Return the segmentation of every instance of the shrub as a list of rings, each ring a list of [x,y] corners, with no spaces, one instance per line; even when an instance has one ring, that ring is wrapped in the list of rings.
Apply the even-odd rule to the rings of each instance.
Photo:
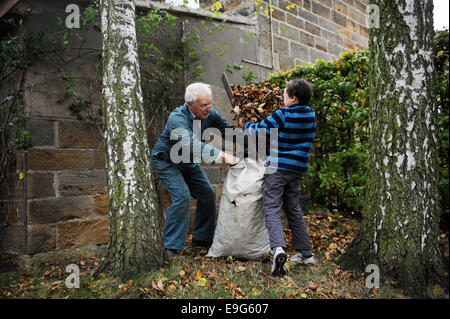
[[[301,77],[311,82],[314,87],[314,94],[311,104],[316,113],[317,128],[316,135],[311,152],[310,171],[302,182],[302,187],[310,190],[313,202],[330,207],[357,212],[361,212],[366,181],[366,166],[368,139],[368,77],[369,55],[368,49],[360,50],[344,52],[334,61],[327,61],[318,60],[315,66],[307,64],[297,66],[291,70],[278,72],[271,75],[266,81],[273,83],[280,87],[284,88],[287,81],[296,78]],[[436,66],[436,102],[439,106],[439,127],[440,189],[441,209],[448,219],[448,111],[448,69],[449,65],[448,36],[448,31],[438,31],[435,38]]]

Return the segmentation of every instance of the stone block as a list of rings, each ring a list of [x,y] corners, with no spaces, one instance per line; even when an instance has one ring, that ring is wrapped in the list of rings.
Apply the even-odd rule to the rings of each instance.
[[[355,8],[360,11],[364,14],[366,13],[366,10],[367,4],[365,4],[360,1],[355,1]]]
[[[40,198],[55,197],[54,180],[54,175],[50,173],[43,173],[29,172],[27,175],[27,198],[30,199]]]
[[[344,41],[342,37],[338,34],[324,29],[322,29],[322,38],[323,38],[334,43],[339,45],[343,45]]]
[[[289,41],[285,39],[281,38],[277,36],[274,36],[274,51],[283,54],[287,54],[289,51]]]
[[[259,47],[258,50],[258,59],[259,63],[266,65],[271,65],[272,63],[272,55],[270,50]],[[274,49],[275,51],[275,48]]]
[[[84,121],[59,121],[59,146],[63,148],[97,148],[101,145],[103,141],[103,137],[100,132],[96,126],[92,126],[88,123]]]
[[[309,61],[309,48],[306,46],[302,44],[294,42],[291,42],[290,45],[290,56],[297,58],[304,61]]]
[[[76,196],[87,195],[104,194],[106,191],[106,183],[107,183],[105,170],[88,170],[90,171],[68,172],[63,172],[58,174],[59,188],[59,194],[62,196]]]
[[[108,197],[108,193],[105,193],[105,194],[98,196],[94,197],[94,210],[96,214],[103,215],[107,215],[109,216]]]
[[[288,70],[294,68],[295,66],[295,59],[292,57],[287,55],[281,54],[279,58],[280,58],[280,69],[284,70]]]
[[[362,25],[365,25],[366,23],[366,14],[361,12],[356,9],[352,7],[348,7],[348,16],[355,21]]]
[[[31,148],[27,154],[27,161],[28,169],[33,170],[43,170],[47,171],[64,170],[88,169],[92,168],[92,151],[76,150],[66,150],[44,149],[39,149]]]
[[[279,0],[279,4],[278,7],[282,10],[286,12],[290,12],[291,13],[296,11],[297,7],[293,8],[289,7],[289,6],[294,3],[292,1],[280,0]]]
[[[281,36],[290,40],[297,41],[298,43],[299,39],[299,30],[287,24],[284,24],[280,23],[280,34]]]
[[[355,0],[344,0],[342,1],[349,5],[353,7],[355,6]]]
[[[315,0],[322,4],[326,6],[331,7],[332,5],[332,0]]]
[[[322,26],[322,28],[332,32],[336,32],[336,31],[338,27],[335,23],[327,19],[320,17],[319,18],[319,23],[318,23],[321,28]]]
[[[311,65],[312,64],[308,61],[304,61],[299,59],[295,59],[295,63],[296,67],[298,65],[303,65],[307,64],[307,63]]]
[[[311,47],[314,47],[315,45],[314,36],[306,32],[300,30],[300,41],[301,43]]]
[[[270,32],[270,22],[269,17],[263,14],[259,14],[257,17],[258,27],[259,32],[264,31]]]
[[[286,17],[286,23],[287,23],[297,28],[302,29],[304,28],[304,20],[295,15],[289,14],[287,14]]]
[[[55,132],[54,125],[55,121],[41,119],[37,119],[31,118],[27,123],[27,128],[31,135],[32,142],[32,146],[55,146]]]
[[[350,19],[347,19],[347,29],[352,32],[358,32],[359,28],[359,25],[354,21]]]
[[[284,16],[286,15],[285,12],[277,8],[273,7],[273,10],[272,15],[273,19],[279,20],[285,22],[286,17]]]
[[[303,8],[305,8],[307,10],[311,10],[312,5],[311,4],[311,0],[303,0]]]
[[[52,251],[56,249],[56,225],[28,225],[28,254],[33,254],[45,252]]]
[[[109,239],[109,218],[100,218],[98,219],[86,220],[61,223],[58,226],[58,249],[66,249],[80,247],[90,245],[99,245],[108,243]]]
[[[332,13],[332,21],[341,26],[346,27],[347,25],[347,18],[343,15],[338,12],[333,10]]]
[[[299,10],[298,15],[306,21],[308,21],[315,24],[318,24],[318,16],[312,13],[312,12],[308,10],[302,11],[304,10]]]
[[[363,37],[368,39],[369,37],[369,29],[366,27],[362,25],[359,25],[359,35]]]
[[[355,42],[357,44],[363,47],[367,46],[368,42],[368,38],[363,37],[358,33],[352,32],[351,35],[351,40]]]
[[[104,245],[90,245],[68,250],[59,250],[41,253],[36,254],[28,258],[28,265],[32,262],[45,263],[55,264],[53,263],[68,264],[73,263],[73,259],[85,259],[94,256],[101,258],[107,256],[108,245],[106,244]]]
[[[349,30],[345,28],[338,28],[338,33],[344,37],[346,38],[350,38],[351,36],[351,34]]]
[[[258,34],[258,43],[259,47],[270,50],[271,48],[271,44],[270,33],[265,31],[263,31]]]
[[[341,55],[339,54],[348,50],[347,49],[343,47],[333,43],[329,42],[328,45],[328,52],[333,55],[337,56]]]
[[[312,63],[316,63],[317,59],[321,59],[325,61],[329,61],[332,60],[330,55],[327,54],[321,51],[311,48],[310,51],[310,62]]]
[[[0,226],[1,241],[0,242],[0,250],[2,253],[15,254],[23,254],[25,249],[24,241],[25,239],[25,226],[21,225],[10,224],[6,226]]]
[[[338,0],[335,0],[334,3],[334,9],[346,16],[348,14],[347,5],[344,3]]]
[[[32,200],[28,201],[28,212],[29,218],[28,220],[29,224],[45,224],[54,223],[71,219],[90,217],[94,215],[94,203],[92,198],[84,197],[79,198],[59,198],[40,200]]]
[[[356,45],[354,42],[348,39],[345,39],[344,42],[344,46],[348,49],[352,49],[352,50],[356,49],[357,46]]]
[[[97,151],[93,151],[94,161],[93,168],[96,169],[105,169],[106,167],[106,155],[104,151],[100,150],[95,150]]]
[[[316,48],[322,51],[327,52],[328,50],[328,41],[318,37],[316,37],[315,40],[315,48]]]
[[[0,219],[2,224],[20,224],[24,222],[23,204],[23,200],[12,199],[10,200],[4,200],[0,201],[0,215],[1,219]]]
[[[330,19],[330,9],[328,5],[328,7],[319,3],[320,2],[313,1],[312,4],[312,12],[324,18],[329,19]]]
[[[305,30],[308,31],[308,32],[318,36],[321,36],[321,29],[320,27],[306,21],[305,22]]]

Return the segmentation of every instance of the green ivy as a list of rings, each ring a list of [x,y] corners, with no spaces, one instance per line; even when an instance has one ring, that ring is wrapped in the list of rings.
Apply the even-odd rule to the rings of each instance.
[[[316,113],[317,127],[316,135],[311,152],[310,171],[302,182],[302,187],[308,189],[311,193],[313,202],[321,206],[342,209],[359,213],[362,209],[364,193],[366,183],[369,115],[368,100],[368,79],[369,53],[368,49],[344,52],[336,60],[326,62],[319,59],[315,66],[307,65],[298,65],[293,69],[272,74],[266,81],[273,83],[283,88],[288,80],[300,77],[304,78],[312,83],[314,88],[314,94],[311,104]],[[448,48],[448,31],[438,31],[435,38],[436,52],[436,101],[439,106],[439,129],[440,187],[441,211],[448,216],[448,129],[449,125],[448,82],[449,53]]]

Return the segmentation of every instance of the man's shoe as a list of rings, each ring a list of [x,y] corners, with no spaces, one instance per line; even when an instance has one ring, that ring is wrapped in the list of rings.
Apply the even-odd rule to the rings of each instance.
[[[166,249],[166,252],[170,260],[183,259],[184,259],[184,256],[181,255],[180,251],[171,249]]]
[[[316,264],[317,262],[313,253],[311,256],[307,257],[305,257],[302,253],[298,252],[298,253],[289,258],[289,261],[293,263],[309,264]]]
[[[271,272],[273,276],[278,277],[282,277],[286,275],[286,269],[284,265],[287,260],[287,256],[283,249],[281,247],[277,247],[275,251],[273,256],[272,263],[272,267]]]
[[[202,247],[209,248],[212,244],[212,242],[211,241],[207,241],[199,240],[193,238],[192,241],[192,247]]]

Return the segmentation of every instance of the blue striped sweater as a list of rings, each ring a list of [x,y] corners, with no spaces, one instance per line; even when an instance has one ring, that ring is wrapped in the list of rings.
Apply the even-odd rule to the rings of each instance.
[[[309,154],[315,134],[316,124],[314,111],[311,107],[294,104],[290,106],[279,108],[267,118],[260,122],[256,123],[247,122],[244,127],[251,135],[255,133],[258,134],[260,129],[264,129],[268,135],[271,128],[278,128],[278,142],[271,145],[270,155],[268,158],[268,167],[276,169],[292,171],[298,173],[304,173],[308,172],[308,166]]]

